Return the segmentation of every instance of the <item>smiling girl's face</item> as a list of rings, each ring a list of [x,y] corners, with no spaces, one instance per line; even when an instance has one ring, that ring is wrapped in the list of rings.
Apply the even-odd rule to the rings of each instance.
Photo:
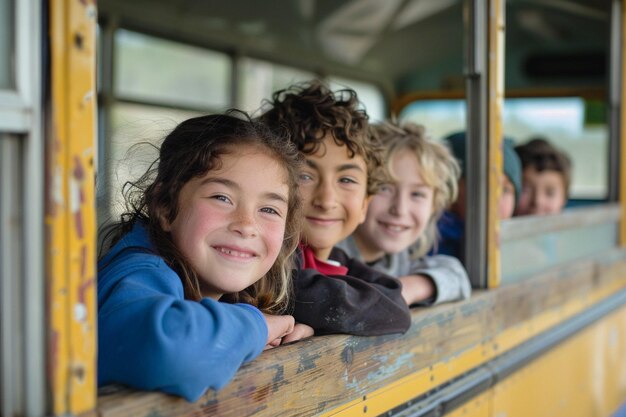
[[[218,299],[224,294],[239,292],[263,277],[274,263],[281,249],[284,237],[288,206],[289,188],[287,182],[287,173],[277,160],[258,147],[250,147],[220,156],[220,167],[185,183],[179,195],[177,216],[171,223],[162,218],[161,225],[164,230],[170,232],[175,245],[197,274],[199,278],[203,296]]]
[[[355,234],[356,243],[363,258],[366,262],[371,262],[380,258],[387,253],[395,253],[405,250],[417,240],[425,230],[433,213],[434,188],[425,183],[420,173],[421,169],[416,156],[410,151],[394,153],[391,164],[394,181],[383,186],[370,202],[365,222],[358,228]]]

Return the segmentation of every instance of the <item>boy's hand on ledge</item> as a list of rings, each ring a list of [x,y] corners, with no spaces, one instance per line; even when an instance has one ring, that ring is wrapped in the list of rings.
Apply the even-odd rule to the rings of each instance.
[[[283,337],[293,332],[294,330],[295,321],[293,317],[289,315],[274,315],[264,314],[268,329],[268,334],[267,343],[265,349],[269,349],[280,345]]]
[[[296,323],[292,332],[286,335],[282,340],[282,345],[287,343],[296,341],[313,336],[314,334],[314,329],[306,324],[300,323]]]
[[[432,279],[424,275],[410,275],[408,276],[399,277],[399,279],[402,283],[402,295],[407,305],[411,306],[412,304],[432,298],[435,294],[436,289]]]

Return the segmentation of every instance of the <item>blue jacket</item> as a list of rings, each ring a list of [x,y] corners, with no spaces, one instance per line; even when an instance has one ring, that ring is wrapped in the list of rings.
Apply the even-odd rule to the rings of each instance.
[[[119,383],[146,390],[158,390],[184,397],[189,401],[195,401],[209,388],[220,389],[230,381],[240,366],[258,356],[264,348],[268,333],[266,322],[259,310],[247,304],[228,304],[205,298],[198,302],[184,299],[183,287],[178,275],[154,251],[145,228],[136,224],[133,229],[119,241],[99,263],[98,288],[98,384]]]
[[[462,262],[464,262],[464,234],[465,222],[457,215],[449,211],[445,211],[437,224],[439,235],[439,240],[435,250],[432,248],[428,255],[434,255],[439,254],[452,256],[457,258]]]

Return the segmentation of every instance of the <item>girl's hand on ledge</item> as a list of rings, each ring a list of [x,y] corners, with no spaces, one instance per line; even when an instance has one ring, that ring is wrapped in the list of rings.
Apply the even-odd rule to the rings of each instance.
[[[301,323],[297,323],[294,327],[293,331],[285,336],[282,340],[282,344],[284,344],[296,341],[310,337],[314,335],[314,329],[306,324]]]
[[[268,337],[265,349],[269,349],[280,345],[283,337],[293,332],[294,330],[295,321],[293,317],[289,315],[274,315],[264,314],[268,329]]]

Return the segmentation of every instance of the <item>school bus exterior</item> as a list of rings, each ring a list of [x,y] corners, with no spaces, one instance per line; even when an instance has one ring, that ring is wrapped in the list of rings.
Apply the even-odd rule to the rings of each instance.
[[[463,62],[462,84],[438,89],[404,87],[354,63],[306,60],[306,52],[288,50],[270,53],[236,34],[232,37],[244,47],[230,50],[228,36],[197,33],[202,22],[216,22],[227,7],[223,2],[207,2],[203,7],[186,1],[0,0],[0,363],[0,416],[27,416],[293,416],[599,416],[626,415],[626,364],[626,152],[624,58],[626,8],[623,1],[567,1],[545,6],[532,1],[466,0],[435,2],[375,2],[364,0],[336,2],[293,2],[310,18],[317,7],[335,18],[324,19],[326,34],[350,24],[350,17],[393,9],[389,16],[400,18],[404,7],[420,3],[421,26],[438,36],[427,17],[456,13],[465,48],[455,52]],[[117,31],[129,31],[222,52],[235,63],[247,56],[293,67],[318,76],[334,75],[382,86],[387,103],[387,114],[400,114],[414,101],[453,98],[466,102],[466,122],[471,160],[468,170],[470,220],[468,226],[467,268],[475,288],[471,300],[412,310],[412,325],[406,334],[377,337],[321,336],[273,349],[241,368],[232,382],[219,392],[209,390],[196,404],[157,392],[142,392],[120,386],[96,387],[97,307],[96,303],[97,213],[107,210],[100,199],[95,177],[110,175],[102,155],[113,146],[108,130],[116,104],[153,106],[189,113],[221,109],[121,94],[116,83]],[[498,186],[502,170],[503,103],[506,97],[580,97],[607,103],[606,193],[598,204],[570,208],[560,215],[522,217],[502,222],[497,219]],[[513,49],[515,21],[509,21],[506,12],[527,6],[541,8],[540,12],[576,16],[607,27],[607,66],[602,83],[572,82],[570,86],[505,88],[505,52]],[[251,1],[233,2],[243,28],[255,34],[258,26],[244,24],[251,14],[297,7],[289,2],[259,5]],[[228,105],[242,104],[238,74],[227,83]],[[431,38],[415,52],[436,59]],[[557,19],[541,21],[546,32],[566,23]],[[391,20],[372,32],[393,36]],[[524,14],[525,24],[542,14]],[[511,47],[504,39],[511,26]],[[403,37],[401,44],[419,40]]]

